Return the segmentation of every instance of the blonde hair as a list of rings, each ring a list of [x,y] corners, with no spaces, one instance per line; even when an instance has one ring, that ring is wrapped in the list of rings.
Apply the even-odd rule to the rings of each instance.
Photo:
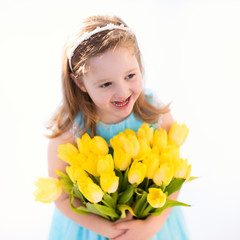
[[[86,62],[92,57],[101,54],[110,49],[116,48],[118,46],[130,47],[133,50],[138,62],[141,72],[143,72],[140,50],[135,36],[131,31],[127,31],[116,29],[103,31],[93,35],[88,39],[79,44],[74,53],[71,60],[73,72],[71,70],[68,61],[68,51],[73,46],[75,41],[79,38],[86,32],[92,31],[98,27],[103,27],[110,23],[117,25],[122,25],[127,26],[120,18],[113,16],[114,17],[103,15],[105,16],[93,16],[85,19],[78,33],[72,38],[67,40],[64,46],[62,65],[62,92],[63,96],[61,104],[49,122],[47,128],[52,133],[46,137],[53,138],[58,136],[72,128],[76,116],[79,112],[83,116],[81,123],[83,127],[79,131],[80,135],[84,133],[90,128],[91,137],[96,134],[96,126],[97,122],[96,109],[95,105],[87,92],[83,92],[75,83],[71,78],[69,74],[73,73],[76,78],[80,78],[86,74],[85,69]],[[146,98],[148,97],[142,92],[135,103],[133,109],[133,114],[141,120],[150,124],[157,123],[160,115],[169,111],[168,106],[161,108],[155,106]]]

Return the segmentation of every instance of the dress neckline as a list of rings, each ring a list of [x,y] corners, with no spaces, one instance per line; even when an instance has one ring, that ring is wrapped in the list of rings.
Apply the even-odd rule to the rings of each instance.
[[[98,127],[109,128],[121,126],[123,124],[127,121],[129,121],[132,117],[133,119],[134,114],[132,112],[131,114],[121,121],[116,123],[110,124],[104,123],[100,121],[99,121],[97,125]]]

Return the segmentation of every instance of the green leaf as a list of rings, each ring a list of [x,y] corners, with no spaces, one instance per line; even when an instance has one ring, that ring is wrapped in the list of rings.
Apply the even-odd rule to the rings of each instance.
[[[198,179],[198,177],[192,177],[194,176],[190,177],[188,181],[186,182],[189,182],[193,180]]]
[[[160,188],[161,188],[164,193],[166,189],[166,185],[163,181],[162,184]],[[157,188],[159,188],[158,185]]]
[[[71,205],[71,209],[76,213],[86,215],[86,214],[90,214],[91,213],[86,207],[82,206],[81,206],[77,208],[76,208],[72,206]]]
[[[124,173],[123,177],[122,188],[125,189],[127,188],[128,182],[128,174],[130,167],[128,167]]]
[[[135,188],[136,188],[136,184],[133,184],[128,187],[130,188],[128,188],[122,193],[121,194],[121,195],[118,201],[118,204],[123,205],[121,204],[125,204],[132,198]]]
[[[62,178],[64,178],[68,177],[68,175],[58,170],[56,170],[57,175]]]
[[[60,178],[61,184],[63,188],[64,191],[68,194],[70,194],[72,190],[73,186],[73,183],[68,175],[58,170],[56,170],[56,171]]]
[[[157,208],[151,213],[149,214],[154,215],[159,215],[166,209],[170,207],[179,206],[187,206],[187,207],[191,206],[182,202],[177,201],[169,199],[167,199],[163,207],[159,208]]]
[[[140,212],[143,208],[144,205],[147,200],[146,201],[147,197],[147,192],[146,192],[142,190],[142,192],[141,196],[136,202],[136,204],[134,208],[134,213],[135,211],[136,216],[139,216]],[[137,195],[138,193],[140,196],[140,192],[138,191]]]
[[[70,194],[69,196],[69,200],[71,208],[75,213],[82,214],[89,214],[90,212],[85,206],[81,206],[77,208],[73,206],[73,205],[72,203],[74,199],[73,194]]]
[[[65,181],[64,182],[61,178],[60,182],[61,180],[61,184],[63,188],[64,192],[66,192],[68,194],[72,191],[73,187],[73,184]]]
[[[114,205],[115,207],[118,199],[118,192],[117,191],[115,192],[110,194],[114,202]]]
[[[184,183],[185,179],[181,178],[174,178],[170,183],[165,189],[165,192],[168,192],[168,196],[169,196],[173,193],[181,189],[182,184]]]
[[[116,207],[116,201],[115,200],[110,194],[104,193],[104,195],[102,201],[104,201],[104,203],[107,203],[105,204],[111,207],[114,208]]]
[[[100,216],[109,220],[111,219],[106,215],[101,212],[95,208],[94,204],[88,202],[86,205],[87,209],[92,213]]]
[[[109,216],[113,218],[119,218],[119,216],[113,208],[108,208],[110,207],[104,206],[96,203],[94,204],[93,204],[95,208],[98,211],[103,214]]]

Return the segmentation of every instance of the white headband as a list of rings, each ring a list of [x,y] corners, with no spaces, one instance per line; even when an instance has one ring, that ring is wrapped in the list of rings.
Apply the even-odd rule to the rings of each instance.
[[[93,35],[100,32],[107,30],[111,30],[116,29],[122,30],[130,32],[132,32],[130,28],[124,26],[123,24],[119,25],[115,25],[111,23],[110,23],[103,27],[98,27],[92,31],[88,32],[85,32],[75,43],[74,41],[73,47],[69,49],[68,54],[69,68],[70,66],[71,71],[73,71],[72,66],[71,60],[77,47],[84,41],[88,39]]]

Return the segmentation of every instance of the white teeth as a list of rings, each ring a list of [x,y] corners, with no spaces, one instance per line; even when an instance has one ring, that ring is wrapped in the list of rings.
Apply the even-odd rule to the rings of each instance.
[[[119,104],[115,102],[113,102],[114,105],[118,107],[120,107],[125,106],[129,101],[129,97],[126,101],[120,104]]]

